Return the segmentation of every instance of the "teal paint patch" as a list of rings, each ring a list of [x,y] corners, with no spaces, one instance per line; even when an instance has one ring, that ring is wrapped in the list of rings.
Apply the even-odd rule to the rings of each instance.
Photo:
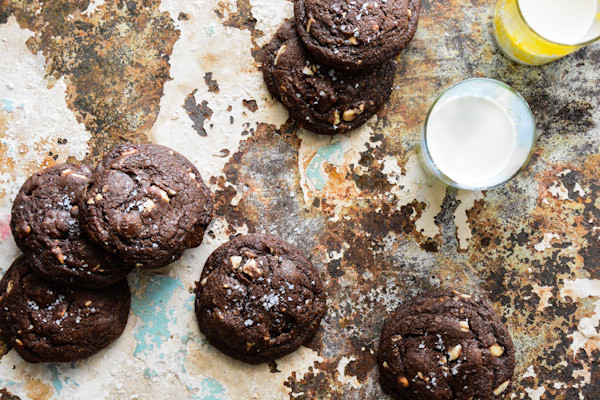
[[[54,363],[52,363],[47,365],[47,369],[50,371],[51,375],[51,381],[56,393],[60,395],[60,393],[62,390],[64,386],[60,378],[60,376],[58,364]]]
[[[157,371],[151,370],[149,368],[145,368],[143,374],[146,378],[151,378],[155,377],[159,375]]]
[[[325,164],[327,163],[335,165],[339,165],[343,162],[344,154],[345,154],[341,142],[338,141],[318,149],[315,155],[310,162],[306,170],[306,175],[316,190],[323,190],[329,178],[325,170]]]
[[[192,394],[192,400],[226,400],[227,398],[224,386],[219,383],[218,381],[213,378],[206,378],[201,382],[200,389],[200,394],[194,394],[192,388],[188,388]]]
[[[3,109],[8,112],[13,112],[14,110],[14,100],[3,98],[2,101]]]
[[[131,304],[132,311],[142,320],[143,324],[134,334],[137,344],[134,351],[134,355],[144,352],[151,351],[156,348],[160,347],[163,341],[169,338],[170,334],[169,325],[177,322],[174,316],[175,308],[167,309],[167,304],[176,290],[185,290],[180,279],[162,275],[156,275],[149,278],[148,284],[144,293],[140,295],[137,290],[132,297]]]

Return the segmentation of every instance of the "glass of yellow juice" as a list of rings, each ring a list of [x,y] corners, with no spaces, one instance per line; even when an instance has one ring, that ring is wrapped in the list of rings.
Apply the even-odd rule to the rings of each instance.
[[[496,7],[494,18],[494,35],[499,47],[506,56],[514,61],[522,64],[535,66],[545,64],[570,54],[600,39],[600,0],[499,0]]]

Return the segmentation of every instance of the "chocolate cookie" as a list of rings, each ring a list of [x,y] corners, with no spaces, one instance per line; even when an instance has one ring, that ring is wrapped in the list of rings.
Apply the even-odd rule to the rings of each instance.
[[[271,42],[264,49],[263,75],[268,88],[286,107],[298,125],[316,133],[332,135],[355,129],[365,123],[383,104],[390,96],[395,75],[396,65],[393,59],[366,71],[357,73],[341,72],[319,64],[306,52],[297,34],[292,21],[287,21],[278,31]]]
[[[108,345],[119,337],[126,326],[130,304],[130,292],[126,281],[122,280],[111,286],[99,289],[79,289],[64,287],[48,283],[40,279],[30,268],[31,263],[27,256],[21,256],[12,265],[0,281],[0,330],[6,341],[11,344],[22,358],[30,362],[67,362],[89,357]]]
[[[84,234],[80,221],[80,202],[82,194],[91,177],[91,169],[85,165],[60,164],[35,173],[25,182],[17,195],[12,208],[11,228],[15,240],[20,249],[35,256],[31,265],[44,279],[63,284],[84,287],[102,287],[110,285],[124,278],[132,269],[124,264],[120,258],[108,253],[88,239]]]
[[[195,309],[200,329],[212,345],[231,357],[252,364],[258,364],[276,359],[292,352],[311,339],[318,329],[320,322],[326,311],[326,295],[319,276],[310,261],[293,246],[266,234],[252,234],[237,237],[221,246],[211,254],[206,263],[196,289]]]
[[[515,365],[515,352],[509,332],[489,304],[478,297],[452,292],[439,291],[424,294],[400,306],[384,324],[379,345],[378,358],[380,369],[380,380],[384,389],[397,398],[408,400],[461,400],[476,399],[481,400],[500,399],[509,394]]]
[[[155,268],[164,266],[180,258],[186,249],[199,246],[203,239],[204,232],[212,217],[212,198],[196,167],[182,155],[164,146],[149,144],[123,144],[115,147],[106,154],[94,173],[86,191],[82,209],[88,235],[94,240],[123,258],[127,263],[138,267]]]
[[[420,12],[420,0],[389,0],[385,1],[353,0],[334,1],[324,0],[297,0],[294,7],[297,30],[308,50],[320,62],[340,70],[360,70],[372,67],[395,57],[412,39],[416,31]]]

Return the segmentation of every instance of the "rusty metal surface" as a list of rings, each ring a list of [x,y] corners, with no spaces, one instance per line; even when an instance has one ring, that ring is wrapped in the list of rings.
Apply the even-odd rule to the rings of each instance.
[[[485,293],[508,325],[518,350],[513,399],[600,400],[600,74],[600,46],[595,45],[545,67],[522,67],[503,57],[494,45],[490,26],[494,0],[425,0],[417,37],[400,56],[395,91],[379,114],[354,133],[326,139],[298,129],[263,87],[257,61],[260,48],[291,13],[291,2],[283,0],[114,1],[0,0],[0,20],[6,28],[31,30],[26,43],[29,56],[43,55],[46,88],[64,84],[64,104],[76,119],[73,134],[84,138],[75,146],[70,137],[40,135],[47,147],[31,145],[37,133],[13,128],[14,112],[0,106],[0,178],[2,271],[17,253],[6,229],[10,201],[29,171],[66,159],[95,161],[113,144],[122,141],[152,141],[172,146],[194,160],[213,191],[216,204],[215,220],[202,247],[189,253],[170,270],[138,274],[131,281],[138,302],[151,301],[150,288],[161,276],[175,278],[174,295],[158,307],[158,313],[169,313],[172,306],[186,323],[171,320],[156,347],[138,351],[147,317],[142,307],[135,308],[126,334],[136,337],[129,348],[123,343],[124,359],[105,354],[106,362],[127,362],[132,371],[107,398],[157,398],[161,385],[171,385],[170,398],[209,399],[386,399],[379,388],[374,356],[383,319],[403,300],[440,285],[463,291]],[[193,324],[189,292],[207,254],[232,234],[264,230],[290,241],[309,254],[328,285],[329,311],[315,340],[298,354],[263,369],[238,364],[210,350]],[[453,83],[471,77],[488,77],[506,82],[522,94],[534,110],[540,137],[530,166],[507,186],[483,193],[447,189],[426,180],[415,159],[421,129],[428,107],[439,92]],[[28,399],[79,398],[81,392],[72,384],[74,373],[53,365],[34,368],[18,364],[24,375],[2,376],[18,357],[9,352],[0,362],[0,378],[8,390]],[[80,381],[110,384],[105,376],[94,380],[88,364],[78,364]],[[174,357],[169,337],[179,339],[180,356]],[[15,156],[11,149],[23,145],[30,157]],[[0,55],[0,67],[15,65]]]

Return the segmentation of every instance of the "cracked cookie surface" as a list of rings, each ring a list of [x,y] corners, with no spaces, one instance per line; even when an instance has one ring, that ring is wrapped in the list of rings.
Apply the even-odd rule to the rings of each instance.
[[[204,232],[212,217],[212,198],[196,167],[182,155],[164,146],[149,144],[124,144],[115,146],[98,165],[88,185],[82,204],[86,230],[89,236],[108,250],[113,251],[131,265],[146,268],[156,268],[164,266],[180,258],[186,249],[199,246],[203,239]]]
[[[349,0],[339,1],[317,0],[296,0],[294,8],[297,31],[308,50],[319,62],[341,70],[357,70],[366,69],[382,63],[398,55],[412,39],[416,31],[421,7],[420,0]]]
[[[237,237],[215,250],[207,260],[196,289],[195,309],[200,329],[212,345],[233,358],[252,364],[258,364],[276,359],[294,351],[314,336],[326,311],[326,295],[319,276],[311,263],[294,246],[266,234],[251,234]]]
[[[448,291],[436,291],[421,295],[401,305],[385,322],[382,331],[378,353],[378,359],[381,383],[385,390],[399,399],[458,400],[478,399],[484,400],[504,398],[510,391],[515,364],[515,350],[508,330],[488,303],[479,297]]]
[[[288,20],[282,25],[269,44],[265,46],[263,56],[263,75],[268,88],[274,96],[282,102],[299,126],[319,134],[333,135],[346,132],[359,127],[378,111],[391,94],[396,68],[395,61],[390,60],[367,71],[352,73],[339,71],[318,63],[307,53],[296,32],[293,22]]]
[[[11,266],[0,281],[0,329],[5,340],[12,345],[22,358],[30,362],[70,362],[91,356],[118,338],[126,326],[130,304],[130,291],[126,281],[122,280],[109,287],[98,289],[80,289],[64,287],[48,283],[40,279],[30,268],[30,260],[25,256],[21,256]]]
[[[16,197],[12,208],[11,229],[16,243],[22,251],[33,255],[31,266],[46,280],[67,285],[85,287],[102,287],[110,285],[124,278],[133,269],[125,265],[121,259],[105,251],[86,237],[80,219],[80,203],[82,194],[92,175],[91,169],[85,165],[59,164],[34,174],[24,183]]]

